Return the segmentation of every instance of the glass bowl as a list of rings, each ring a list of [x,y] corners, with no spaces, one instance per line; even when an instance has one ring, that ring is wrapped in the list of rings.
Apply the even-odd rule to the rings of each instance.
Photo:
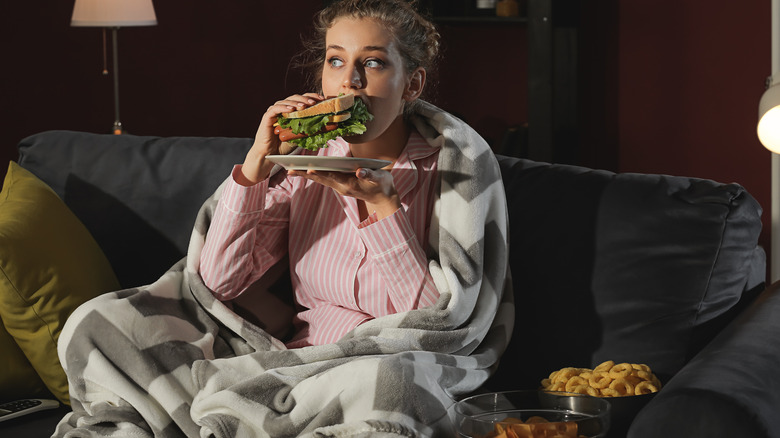
[[[610,425],[610,403],[604,399],[581,394],[558,392],[529,390],[489,393],[472,396],[455,403],[454,412],[458,436],[462,438],[486,438],[494,436],[499,422],[503,428],[509,423],[526,422],[533,416],[532,423],[540,417],[548,422],[556,424],[541,426],[534,425],[524,426],[512,426],[526,428],[523,432],[531,434],[526,436],[546,436],[542,434],[534,435],[536,429],[543,427],[557,427],[561,430],[566,430],[569,435],[565,436],[594,438],[605,437]]]

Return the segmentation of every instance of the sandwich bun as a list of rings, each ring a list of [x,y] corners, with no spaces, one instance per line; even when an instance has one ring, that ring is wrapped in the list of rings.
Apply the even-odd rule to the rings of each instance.
[[[348,95],[343,95],[327,99],[304,109],[290,112],[282,113],[281,115],[286,118],[301,118],[324,114],[334,113],[334,114],[349,110],[354,104],[354,97],[353,93]]]

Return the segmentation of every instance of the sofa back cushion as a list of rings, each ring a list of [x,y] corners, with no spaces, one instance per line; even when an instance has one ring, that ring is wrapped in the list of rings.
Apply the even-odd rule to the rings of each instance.
[[[761,227],[761,208],[754,198],[737,184],[723,184],[708,180],[660,175],[621,174],[572,166],[548,164],[515,158],[499,157],[507,192],[510,220],[510,252],[516,307],[516,321],[512,341],[490,386],[502,388],[533,388],[552,371],[568,366],[592,367],[605,360],[649,364],[662,380],[676,373],[731,317],[742,301],[748,301],[762,287],[765,276],[765,255],[757,243]]]
[[[96,296],[120,288],[117,279],[106,257],[85,227],[54,192],[42,181],[16,163],[10,161],[0,194],[0,316],[3,326],[50,392],[64,403],[69,403],[67,378],[58,358],[56,346],[66,319],[82,303]],[[36,392],[28,383],[6,381],[0,389],[1,397],[9,396],[17,390],[30,392],[17,395],[23,398],[31,397]],[[8,367],[2,373],[13,372],[14,368],[26,366],[24,362],[17,361],[14,367],[14,351],[3,349],[3,361]]]
[[[19,163],[49,185],[84,224],[103,250],[123,287],[141,286],[155,281],[171,266],[182,258],[186,252],[197,213],[202,204],[228,176],[233,165],[242,162],[252,139],[234,138],[179,137],[145,137],[130,135],[108,135],[66,131],[48,131],[25,138],[19,145]]]

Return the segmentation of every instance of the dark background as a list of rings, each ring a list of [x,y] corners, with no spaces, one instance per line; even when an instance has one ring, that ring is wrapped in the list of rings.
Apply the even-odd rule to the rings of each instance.
[[[769,248],[770,154],[759,144],[755,132],[758,102],[770,71],[770,0],[750,2],[683,0],[594,0],[580,3],[580,21],[578,42],[579,138],[572,163],[624,172],[647,172],[700,177],[743,184],[764,206],[764,232],[760,243]],[[121,121],[132,135],[252,137],[262,112],[275,100],[303,90],[301,74],[289,68],[289,59],[300,50],[300,35],[309,31],[312,16],[323,0],[274,2],[251,0],[156,0],[157,26],[120,29]],[[102,34],[99,28],[78,28],[69,26],[74,1],[4,2],[0,16],[0,164],[16,158],[16,144],[25,136],[45,130],[62,129],[109,133],[114,118],[112,77],[102,75]],[[528,40],[525,23],[441,22],[445,46],[439,86],[431,101],[465,119],[495,146],[508,130],[523,125],[532,109],[526,105]]]

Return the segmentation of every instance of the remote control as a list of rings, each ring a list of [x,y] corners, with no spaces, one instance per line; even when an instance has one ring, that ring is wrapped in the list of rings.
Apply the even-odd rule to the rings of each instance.
[[[0,404],[0,422],[43,410],[52,409],[56,409],[59,405],[58,401],[46,399],[23,399]]]

